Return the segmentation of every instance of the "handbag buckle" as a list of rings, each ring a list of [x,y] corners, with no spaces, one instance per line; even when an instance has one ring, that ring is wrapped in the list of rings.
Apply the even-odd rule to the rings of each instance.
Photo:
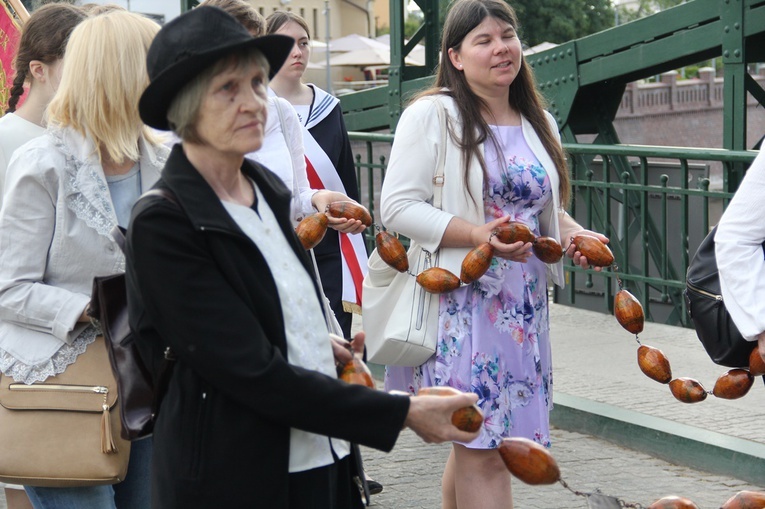
[[[443,187],[445,178],[444,175],[435,175],[432,180],[434,185],[436,186]]]
[[[164,358],[170,361],[172,361],[176,360],[176,357],[171,348],[171,347],[168,346],[164,351]]]

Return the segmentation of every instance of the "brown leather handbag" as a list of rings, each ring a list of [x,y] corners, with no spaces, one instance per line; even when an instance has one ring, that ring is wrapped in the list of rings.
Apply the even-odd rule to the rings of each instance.
[[[131,443],[121,438],[117,383],[111,370],[103,336],[99,336],[62,374],[47,378],[44,382],[26,385],[0,373],[0,482],[32,486],[55,487],[91,486],[118,483],[126,478]]]

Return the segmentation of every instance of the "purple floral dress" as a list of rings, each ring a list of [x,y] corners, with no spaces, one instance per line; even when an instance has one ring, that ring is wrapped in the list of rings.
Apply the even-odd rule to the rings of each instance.
[[[439,336],[435,355],[418,368],[387,366],[385,382],[387,390],[397,389],[415,393],[424,386],[451,386],[462,391],[477,393],[485,421],[479,437],[466,446],[479,449],[496,448],[503,437],[517,436],[528,438],[549,447],[549,412],[552,407],[552,382],[546,266],[533,255],[525,264],[494,257],[488,272],[478,281],[441,296],[439,310]],[[487,222],[504,215],[510,215],[512,221],[524,222],[539,236],[539,215],[552,199],[548,175],[531,151],[523,137],[520,126],[491,126],[505,157],[497,153],[492,142],[485,143],[488,174],[484,187],[484,208]]]

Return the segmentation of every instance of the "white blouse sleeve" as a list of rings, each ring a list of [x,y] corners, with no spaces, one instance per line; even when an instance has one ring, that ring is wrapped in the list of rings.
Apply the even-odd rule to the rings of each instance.
[[[721,218],[715,237],[715,251],[724,303],[738,329],[746,339],[754,340],[757,335],[765,330],[765,256],[763,252],[762,244],[765,239],[765,151],[761,151],[747,172],[739,188]]]
[[[433,188],[433,179],[438,158],[442,126],[433,100],[421,99],[408,107],[402,115],[398,124],[381,193],[381,215],[384,226],[416,241],[425,249],[432,252],[438,248],[447,227],[454,215],[432,206]]]
[[[306,215],[314,212],[313,206],[311,202],[312,195],[318,191],[311,188],[307,177],[303,138],[305,131],[301,125],[296,112],[289,102],[282,98],[278,98],[282,107],[286,130],[285,137],[288,141],[290,149],[295,176],[297,180],[298,199],[301,212]]]

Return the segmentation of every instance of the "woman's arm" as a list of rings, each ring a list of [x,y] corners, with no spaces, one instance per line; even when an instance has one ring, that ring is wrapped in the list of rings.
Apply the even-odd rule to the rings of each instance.
[[[502,243],[490,233],[497,227],[509,221],[510,216],[503,216],[488,223],[477,225],[455,216],[449,223],[444,233],[441,243],[441,247],[475,247],[488,241],[494,248],[494,256],[522,263],[526,262],[532,253],[532,244],[520,242],[509,244]]]
[[[765,199],[765,152],[761,151],[748,170],[737,191],[720,220],[715,237],[715,251],[722,292],[725,305],[740,332],[747,339],[754,340],[765,331],[765,260],[762,244],[765,239],[765,207],[763,203]]]
[[[303,140],[303,131],[296,113],[293,107],[286,99],[276,97],[273,99],[279,103],[284,121],[284,126],[286,130],[283,134],[290,156],[295,180],[296,178],[295,186],[298,191],[298,196],[292,198],[298,200],[300,209],[302,213],[307,215],[314,212],[312,201],[313,195],[318,191],[311,188],[307,177],[305,156]]]
[[[210,246],[226,246],[220,240],[221,233],[195,231],[180,211],[162,202],[135,212],[128,235],[127,271],[128,293],[131,315],[142,318],[176,353],[179,363],[192,370],[217,390],[268,420],[315,433],[342,438],[384,450],[390,449],[404,424],[410,401],[357,386],[352,386],[313,371],[290,365],[267,335],[279,322],[280,312],[275,286],[267,270],[260,276],[253,276],[248,284],[259,285],[255,292],[263,296],[256,313],[252,307],[226,278]],[[257,265],[263,262],[254,246],[246,251],[253,264],[246,272],[259,270]],[[339,419],[350,423],[340,425]],[[299,264],[295,270],[304,270]]]
[[[282,98],[275,98],[279,103],[282,110],[286,132],[285,141],[288,145],[298,192],[298,196],[292,198],[297,200],[303,214],[307,215],[317,211],[323,212],[328,204],[335,201],[347,201],[352,199],[342,193],[328,190],[316,190],[311,188],[307,175],[303,140],[304,130],[300,124],[296,112],[290,103]],[[344,233],[359,233],[366,228],[360,221],[329,217],[329,226]]]
[[[74,338],[69,336],[90,300],[89,296],[47,283],[46,271],[56,224],[56,199],[58,182],[55,170],[44,166],[51,160],[50,155],[39,149],[30,149],[14,159],[8,170],[2,210],[0,210],[0,319],[35,330],[51,334],[62,341],[71,342]]]
[[[455,215],[434,207],[431,203],[434,188],[433,179],[437,162],[443,127],[439,119],[434,100],[422,99],[409,106],[402,115],[397,128],[391,151],[390,160],[381,192],[380,207],[382,221],[385,227],[417,241],[424,249],[433,252],[441,245],[444,234]],[[468,243],[464,230],[464,225],[460,225],[457,239],[452,240],[456,243]]]

